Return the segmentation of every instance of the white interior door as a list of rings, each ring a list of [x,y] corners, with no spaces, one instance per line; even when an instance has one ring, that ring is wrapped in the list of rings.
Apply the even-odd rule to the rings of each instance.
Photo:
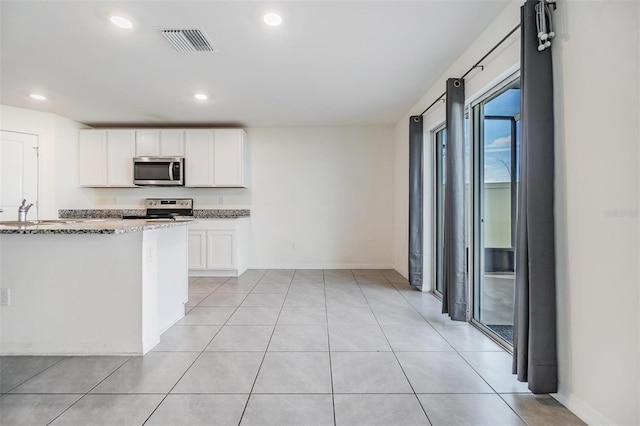
[[[0,215],[0,220],[17,220],[18,214],[18,208],[23,199],[35,205],[29,210],[28,219],[38,219],[38,213],[38,139],[36,135],[4,131],[0,131],[0,210],[5,210]]]

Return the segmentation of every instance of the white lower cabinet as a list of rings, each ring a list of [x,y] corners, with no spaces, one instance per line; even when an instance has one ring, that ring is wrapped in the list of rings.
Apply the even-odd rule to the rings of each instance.
[[[190,229],[188,233],[188,266],[189,270],[203,270],[207,268],[207,231],[193,230]]]
[[[238,276],[247,270],[247,254],[248,246],[247,236],[248,218],[238,219],[199,219],[189,226],[188,258],[189,268],[189,276],[222,276]]]
[[[209,269],[220,270],[235,269],[235,265],[237,265],[237,252],[236,248],[238,236],[238,231],[207,231],[207,265]]]

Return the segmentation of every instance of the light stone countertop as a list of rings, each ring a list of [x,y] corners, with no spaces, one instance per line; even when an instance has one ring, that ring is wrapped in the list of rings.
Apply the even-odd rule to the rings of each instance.
[[[29,226],[4,225],[0,224],[0,234],[121,234],[170,227],[188,225],[194,220],[137,219],[129,219],[125,220],[117,219],[91,219],[89,220],[69,220],[64,222],[28,225]]]
[[[100,219],[109,218],[118,219],[126,215],[142,215],[146,214],[146,209],[62,209],[57,211],[60,218],[71,219]],[[193,218],[198,219],[234,219],[250,217],[250,209],[193,209]]]

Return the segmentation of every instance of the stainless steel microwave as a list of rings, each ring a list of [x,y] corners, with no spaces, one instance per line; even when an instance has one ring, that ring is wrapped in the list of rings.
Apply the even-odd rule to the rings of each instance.
[[[133,168],[134,184],[142,186],[184,186],[184,157],[135,157],[133,160]]]

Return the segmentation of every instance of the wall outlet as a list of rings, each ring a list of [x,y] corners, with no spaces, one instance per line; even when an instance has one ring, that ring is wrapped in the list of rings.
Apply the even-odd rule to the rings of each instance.
[[[0,288],[0,306],[8,306],[10,303],[10,289],[8,288]]]
[[[219,204],[222,205],[224,204],[224,196],[219,196]]]

